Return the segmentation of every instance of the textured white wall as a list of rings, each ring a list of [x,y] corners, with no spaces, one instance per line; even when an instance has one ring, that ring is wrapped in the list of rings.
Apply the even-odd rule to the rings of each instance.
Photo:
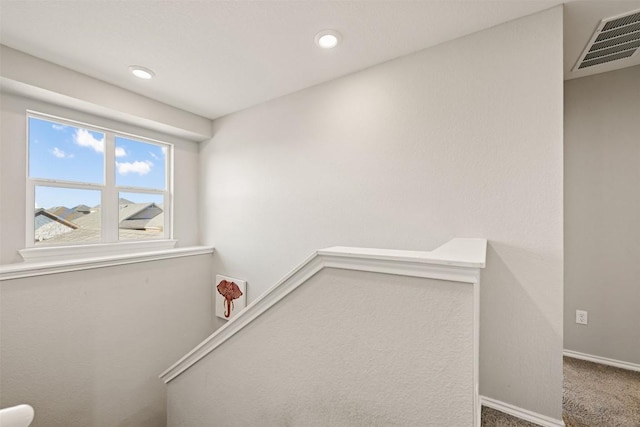
[[[640,138],[637,130],[640,119],[640,65],[620,70],[565,82],[565,308],[564,341],[566,349],[623,361],[640,364],[640,323],[637,318],[640,299]],[[575,324],[575,309],[588,310],[590,323],[586,326]]]
[[[148,98],[89,76],[32,56],[0,44],[0,73],[3,78],[2,83],[3,90],[12,90],[54,103],[73,108],[134,125],[144,124],[144,126],[162,132],[196,141],[200,141],[211,136],[211,123],[208,119]]]
[[[37,413],[32,427],[103,426],[158,427],[166,423],[166,388],[157,375],[211,332],[211,255],[190,257],[13,280],[0,282],[0,334],[2,338],[0,353],[0,383],[2,407],[23,403],[31,403]]]
[[[481,394],[556,418],[561,418],[562,382],[562,161],[562,8],[556,8],[376,66],[364,71],[284,97],[215,121],[213,139],[201,144],[201,219],[204,243],[216,245],[215,272],[248,280],[248,298],[253,300],[316,249],[336,245],[423,250],[433,249],[453,237],[481,237],[491,240],[481,295]]]
[[[198,222],[198,189],[199,185],[198,166],[198,148],[197,144],[147,130],[97,117],[23,97],[0,93],[0,201],[0,265],[23,261],[17,250],[25,248],[26,188],[25,178],[27,165],[26,158],[27,153],[26,130],[26,110],[29,109],[79,121],[111,128],[156,139],[174,144],[174,236],[182,247],[198,245],[200,241]]]
[[[344,270],[324,269],[228,341],[169,384],[168,399],[168,426],[175,427],[220,425],[227,426],[419,426],[471,426],[473,422],[473,285],[469,284]]]
[[[211,255],[184,258],[0,282],[0,392],[0,407],[29,402],[37,409],[34,427],[104,426],[158,427],[165,424],[166,388],[156,376],[211,332],[211,286],[212,282]],[[0,157],[0,264],[22,261],[17,251],[25,245],[26,108],[157,138],[175,144],[175,235],[181,247],[199,244],[197,209],[198,167],[198,144],[170,137],[17,96],[1,93],[0,98],[1,110]]]

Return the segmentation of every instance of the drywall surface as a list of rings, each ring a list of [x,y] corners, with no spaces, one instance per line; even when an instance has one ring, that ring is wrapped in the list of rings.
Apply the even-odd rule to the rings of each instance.
[[[66,106],[82,104],[81,110],[105,117],[135,125],[142,123],[152,129],[191,140],[200,141],[211,136],[211,123],[208,119],[148,98],[86,75],[32,56],[0,44],[0,55],[2,59],[0,66],[1,83],[3,90],[10,90],[33,97],[39,97],[52,103]]]
[[[5,407],[27,402],[35,407],[34,427],[109,426],[158,427],[166,423],[166,387],[157,375],[211,332],[211,255],[189,257],[12,280],[0,281],[0,331],[2,342],[0,353],[0,406]]]
[[[147,130],[34,100],[18,96],[0,93],[1,124],[0,135],[0,218],[0,264],[8,264],[23,261],[17,250],[25,248],[26,222],[26,172],[27,162],[26,109],[91,124],[101,126],[174,144],[174,236],[182,247],[198,245],[200,240],[198,224],[198,148],[197,144]]]
[[[227,426],[409,426],[426,425],[473,426],[473,285],[469,284],[344,270],[324,269],[168,385],[168,426],[198,427],[216,424]]]
[[[566,349],[640,365],[640,323],[638,319],[638,306],[640,302],[640,139],[638,131],[640,120],[640,65],[621,70],[568,81],[565,84],[565,308],[564,341]],[[576,309],[588,311],[588,326],[575,324]]]
[[[563,235],[562,188],[562,8],[554,8],[341,78],[214,121],[214,138],[201,144],[201,220],[204,243],[216,246],[215,272],[247,280],[249,303],[317,249],[336,245],[392,249],[431,250],[454,237],[489,238],[487,267],[483,272],[481,296],[481,394],[557,419],[561,417],[562,387]]]
[[[22,403],[32,404],[37,412],[33,427],[108,426],[156,427],[165,423],[166,389],[157,375],[212,331],[211,312],[212,256],[191,257],[5,281],[0,282],[0,408]],[[0,161],[0,265],[22,261],[17,251],[25,247],[26,189],[26,108],[42,112],[174,143],[174,234],[182,247],[199,244],[197,209],[198,165],[197,144],[26,98],[2,93],[1,99]]]

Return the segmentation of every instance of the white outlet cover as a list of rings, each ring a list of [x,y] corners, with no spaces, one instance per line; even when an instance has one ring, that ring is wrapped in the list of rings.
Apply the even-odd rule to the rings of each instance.
[[[581,324],[587,325],[588,323],[588,312],[583,310],[576,310],[576,323]]]
[[[246,281],[221,275],[216,275],[216,279],[213,291],[214,295],[215,312],[216,316],[226,320],[229,320],[246,307]]]

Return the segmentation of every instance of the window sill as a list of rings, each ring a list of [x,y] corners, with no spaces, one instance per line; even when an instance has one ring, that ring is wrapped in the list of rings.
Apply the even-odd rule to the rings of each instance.
[[[44,248],[36,248],[19,251],[31,251],[47,249],[48,256],[31,257],[28,262],[4,265],[0,266],[0,281],[37,276],[122,265],[205,254],[210,254],[214,253],[214,248],[209,246],[198,246],[182,248],[172,248],[177,241],[156,241],[152,243],[164,242],[166,246],[170,242],[172,247],[159,249],[159,245],[143,248],[137,248],[136,252],[132,252],[133,246],[123,250],[124,243],[108,245],[93,245],[68,247]],[[65,259],[60,259],[63,255],[59,253],[52,255],[53,249],[69,251],[72,247],[75,251],[72,259],[67,255]],[[95,248],[95,246],[109,246],[112,248]],[[119,248],[116,254],[114,245]],[[153,242],[143,242],[148,244]]]
[[[80,245],[54,246],[42,246],[23,249],[18,251],[25,262],[41,262],[61,260],[61,261],[79,258],[87,258],[114,255],[123,255],[142,252],[146,252],[171,249],[176,246],[178,240],[147,240],[143,241],[108,243],[104,243]]]

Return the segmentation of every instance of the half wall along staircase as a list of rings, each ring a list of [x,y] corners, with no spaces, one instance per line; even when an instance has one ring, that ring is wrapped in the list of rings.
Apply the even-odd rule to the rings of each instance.
[[[487,241],[483,239],[454,239],[435,250],[426,252],[337,247],[317,251],[297,268],[167,370],[160,376],[168,385],[168,426],[305,426],[480,426],[480,409],[478,391],[478,333],[480,271],[485,265]]]

